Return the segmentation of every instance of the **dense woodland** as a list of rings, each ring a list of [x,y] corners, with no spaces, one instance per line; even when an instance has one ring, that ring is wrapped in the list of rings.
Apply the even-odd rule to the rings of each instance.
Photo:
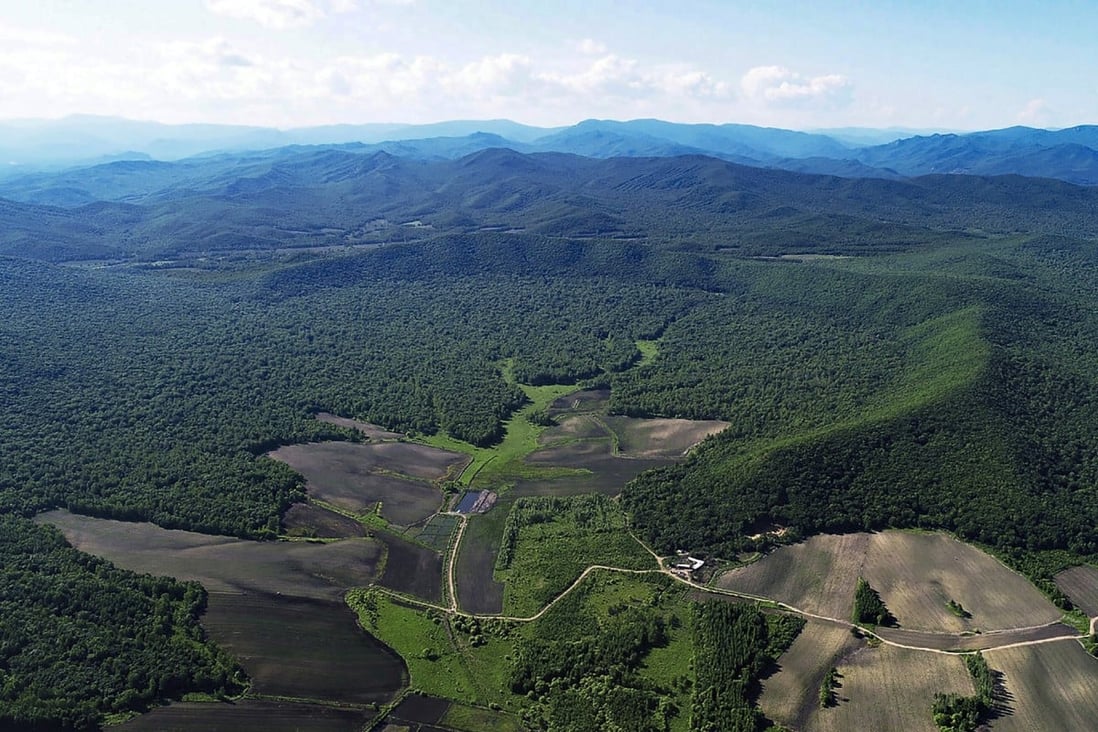
[[[693,621],[695,682],[692,701],[691,728],[693,732],[755,732],[766,727],[764,717],[753,704],[760,690],[759,682],[804,626],[803,620],[789,616],[765,615],[750,606],[718,601],[695,604]]]
[[[414,433],[444,432],[477,445],[492,444],[525,396],[503,373],[507,362],[519,383],[609,384],[613,410],[624,414],[720,418],[732,424],[680,464],[641,475],[621,497],[637,532],[659,550],[689,549],[723,556],[766,542],[745,537],[782,525],[788,536],[897,526],[947,529],[995,548],[1038,579],[1049,568],[1035,552],[1060,551],[1060,563],[1098,555],[1098,257],[1093,243],[1095,192],[1049,181],[941,177],[911,181],[852,181],[746,169],[703,158],[601,161],[491,151],[439,165],[338,153],[284,161],[236,180],[223,168],[203,185],[119,203],[59,208],[0,202],[0,361],[0,509],[10,544],[60,539],[25,520],[48,507],[243,537],[271,537],[288,505],[303,498],[301,477],[263,454],[282,443],[356,436],[310,417],[324,410]],[[44,631],[32,657],[33,617],[3,629],[4,714],[48,687],[51,674],[107,627],[120,637],[135,632],[117,618]],[[30,609],[49,607],[52,589],[77,575],[120,593],[163,597],[178,628],[160,625],[152,650],[192,631],[197,595],[87,563],[85,559],[29,566],[5,584]],[[230,686],[216,651],[207,650],[175,663],[183,680],[153,680],[163,656],[133,660],[132,697],[75,674],[71,698],[88,700],[80,721],[183,689]],[[98,612],[96,592],[73,596],[63,617]],[[567,694],[596,693],[602,672],[569,682]],[[639,367],[638,339],[658,340],[658,355]],[[538,681],[526,671],[516,675],[516,689]],[[622,708],[648,708],[623,698]]]

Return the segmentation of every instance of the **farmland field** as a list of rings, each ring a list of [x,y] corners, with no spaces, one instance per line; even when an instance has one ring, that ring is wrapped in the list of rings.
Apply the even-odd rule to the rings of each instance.
[[[410,535],[418,542],[426,545],[438,552],[445,552],[449,545],[458,522],[457,517],[450,515],[440,514],[431,518],[427,524]]]
[[[760,707],[769,718],[796,729],[808,729],[810,720],[819,707],[818,690],[828,669],[839,665],[845,656],[862,647],[864,643],[853,637],[847,628],[836,624],[810,620],[787,651],[778,659],[778,671],[762,682],[763,691],[759,701]]]
[[[961,657],[921,652],[885,646],[871,648],[863,644],[858,650],[848,653],[835,665],[839,675],[836,693],[838,703],[833,707],[821,709],[818,704],[818,686],[799,689],[800,693],[815,705],[802,729],[817,730],[821,732],[847,732],[851,730],[893,730],[934,732],[937,728],[934,722],[931,709],[935,693],[953,693],[969,696],[975,693],[969,673]],[[803,711],[810,705],[803,700],[797,707]],[[786,724],[794,723],[776,716],[775,721]],[[784,656],[778,662],[784,664]]]
[[[352,518],[313,504],[305,503],[296,503],[283,515],[282,524],[287,533],[291,535],[314,536],[320,538],[344,538],[365,536],[366,531],[362,524]]]
[[[161,528],[148,523],[133,523],[87,517],[59,510],[39,515],[39,519],[58,527],[72,545],[85,552],[103,557],[126,569],[201,582],[210,592],[240,592],[281,593],[300,597],[339,599],[348,587],[368,585],[375,580],[382,551],[379,544],[371,539],[359,538],[323,543],[293,542],[259,542]]]
[[[346,588],[375,581],[382,547],[374,539],[345,539],[327,543],[250,541],[163,529],[155,526],[91,518],[56,510],[41,517],[59,528],[75,546],[135,571],[162,574],[201,582],[210,592],[202,624],[211,639],[219,643],[240,660],[253,685],[250,693],[344,704],[365,704],[389,700],[403,684],[406,674],[401,658],[359,628],[355,616],[341,600]],[[312,711],[253,703],[251,699],[243,710],[218,719],[236,720],[245,728],[295,729]],[[139,720],[136,729],[212,729],[208,705],[186,705],[163,712],[153,721]],[[333,713],[318,707],[319,729],[348,730],[366,718],[360,712]]]
[[[1042,625],[1057,621],[1061,614],[1031,583],[986,553],[943,534],[887,531],[873,534],[818,535],[796,545],[781,547],[752,565],[727,572],[717,582],[723,588],[767,596],[810,612],[841,619],[849,618],[856,580],[863,576],[880,595],[903,629],[955,634],[975,630],[986,631]],[[963,619],[950,611],[948,601],[958,602],[971,617]]]
[[[272,457],[282,460],[296,469],[324,470],[326,465],[338,475],[356,475],[378,471],[404,475],[431,481],[444,478],[465,462],[467,457],[458,453],[410,442],[384,442],[369,444],[342,442],[325,442],[285,446],[271,453]],[[333,462],[338,468],[329,467]]]
[[[1076,605],[1091,618],[1098,617],[1098,568],[1090,565],[1083,565],[1066,570],[1056,575],[1055,580],[1057,585],[1072,601]]]
[[[1011,644],[1058,638],[1069,638],[1078,636],[1078,631],[1073,627],[1060,623],[1050,623],[1033,627],[958,635],[946,634],[897,628],[878,627],[875,632],[884,639],[903,645],[941,650],[982,650]]]
[[[619,453],[629,457],[679,457],[705,438],[726,428],[730,423],[714,420],[709,421],[664,418],[654,419],[643,419],[618,416],[607,416],[602,419],[616,437]]]
[[[335,708],[328,706],[281,701],[249,700],[230,703],[176,703],[155,709],[117,727],[120,732],[299,732],[306,729],[312,732],[359,732],[374,715],[371,711]]]
[[[991,728],[994,732],[1012,732],[1026,730],[1093,730],[1098,716],[1098,660],[1091,656],[1076,641],[1063,641],[1035,646],[988,651],[984,655],[991,668],[1002,672],[1007,694],[1007,707],[1002,716],[992,721]]]
[[[495,580],[494,571],[499,543],[506,517],[515,498],[509,495],[501,498],[490,513],[470,517],[455,559],[456,586],[459,605],[466,612],[489,614],[500,613],[503,608],[503,584]]]
[[[376,425],[361,421],[337,416],[329,413],[322,412],[316,414],[315,418],[319,421],[357,430],[371,440],[396,440],[405,437],[401,433],[390,431]]]
[[[388,549],[384,570],[379,584],[399,592],[410,594],[432,602],[440,601],[442,596],[442,579],[443,561],[441,555],[433,551],[386,532],[378,532],[374,537],[385,544]]]
[[[331,702],[358,704],[387,701],[405,682],[404,664],[394,653],[358,627],[354,613],[343,602],[298,598],[285,595],[224,593],[210,593],[208,609],[202,621],[210,636],[238,658],[252,680],[254,693]]]
[[[371,444],[329,442],[285,446],[271,453],[271,457],[283,461],[305,476],[309,495],[354,513],[365,513],[381,502],[381,516],[400,525],[409,525],[425,519],[438,510],[442,503],[442,495],[436,487],[425,481],[442,479],[464,461],[463,456],[420,445],[394,442]]]

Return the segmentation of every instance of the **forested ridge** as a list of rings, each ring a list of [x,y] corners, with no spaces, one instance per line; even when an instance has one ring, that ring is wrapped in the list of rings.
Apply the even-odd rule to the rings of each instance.
[[[443,432],[477,445],[492,444],[526,396],[503,372],[507,362],[519,383],[611,386],[611,409],[622,414],[722,419],[732,425],[674,466],[643,474],[624,489],[622,501],[638,534],[658,550],[690,549],[725,556],[761,542],[747,537],[779,525],[797,535],[901,526],[945,529],[996,548],[1021,566],[1039,567],[1034,551],[1060,550],[1077,559],[1098,554],[1098,299],[1098,258],[1091,238],[1091,193],[1063,184],[1012,178],[904,182],[849,181],[739,168],[704,159],[594,161],[490,151],[440,168],[385,158],[355,160],[338,153],[244,183],[224,177],[171,196],[152,195],[139,203],[56,210],[6,203],[0,278],[0,513],[15,553],[24,541],[61,541],[25,519],[50,508],[252,538],[274,537],[283,511],[303,497],[303,478],[263,455],[278,445],[320,439],[359,439],[355,433],[311,418],[322,410],[413,433]],[[47,608],[55,584],[95,581],[150,601],[166,594],[173,626],[157,626],[155,645],[193,636],[201,592],[67,559],[10,576],[6,585]],[[45,723],[93,724],[100,715],[200,686],[214,650],[176,662],[185,680],[133,679],[136,697],[88,683],[68,690],[84,716],[63,720],[49,704],[40,705]],[[0,670],[20,669],[22,697],[3,698],[11,711],[45,687],[27,661],[32,620],[6,628]],[[65,646],[84,647],[98,625],[42,633],[52,669],[65,668]],[[560,699],[596,693],[599,673],[569,681],[567,695],[545,699],[547,715]],[[237,239],[241,225],[262,220],[273,204],[286,204],[268,229]],[[636,341],[657,339],[659,354],[641,364]],[[61,610],[66,618],[94,608],[92,594]],[[123,636],[137,631],[102,614],[102,625]],[[133,667],[151,669],[161,662],[152,654]],[[354,229],[381,216],[388,224]],[[303,209],[313,218],[288,224]]]

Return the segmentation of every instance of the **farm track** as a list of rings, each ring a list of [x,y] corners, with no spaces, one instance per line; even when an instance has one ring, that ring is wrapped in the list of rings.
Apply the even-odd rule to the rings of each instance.
[[[458,612],[458,602],[456,590],[455,571],[455,566],[457,562],[458,550],[462,537],[468,522],[468,518],[464,515],[460,515],[460,524],[453,540],[451,549],[448,553],[447,564],[447,577],[449,597],[450,598],[449,607],[449,612]]]
[[[465,613],[458,608],[453,568],[453,560],[466,524],[464,520],[453,543],[448,580],[452,599],[447,607],[427,602],[377,586],[380,591],[421,607],[483,619],[492,619],[523,623],[536,621],[572,592],[592,573],[597,570],[637,575],[659,573],[670,577],[675,581],[707,594],[731,597],[766,604],[787,613],[858,631],[886,645],[902,649],[950,656],[967,655],[977,652],[1025,647],[1069,640],[1079,641],[1084,637],[1066,626],[1063,634],[1024,640],[1011,640],[1005,643],[982,645],[977,649],[938,648],[905,643],[889,639],[876,632],[843,619],[818,614],[763,596],[711,587],[692,581],[666,567],[663,559],[634,534],[629,533],[658,563],[659,569],[638,570],[602,565],[591,565],[580,574],[576,580],[539,611],[531,616],[514,616],[499,614],[479,614]],[[978,636],[983,639],[1005,636],[1009,637],[1050,628],[1057,623],[999,630]],[[960,637],[948,634],[938,634],[949,641],[969,639],[975,636]],[[1098,618],[1091,618],[1091,631],[1094,631]]]

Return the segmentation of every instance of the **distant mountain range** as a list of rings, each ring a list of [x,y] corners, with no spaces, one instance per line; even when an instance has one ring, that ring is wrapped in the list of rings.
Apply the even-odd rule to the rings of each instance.
[[[124,161],[10,180],[0,187],[0,255],[53,260],[160,260],[327,247],[368,247],[436,237],[443,233],[541,236],[575,240],[674,241],[683,247],[715,247],[749,256],[899,250],[969,236],[972,231],[1004,235],[1023,230],[1038,234],[1090,237],[1098,230],[1098,188],[1017,176],[990,177],[938,175],[896,180],[813,175],[742,165],[706,156],[596,158],[562,153],[522,153],[494,146],[454,160],[402,157],[361,144],[344,148],[292,147],[259,153],[211,156],[175,161]]]
[[[0,121],[0,159],[8,162],[0,174],[8,182],[0,188],[0,196],[62,204],[87,202],[79,184],[72,190],[69,202],[58,196],[60,170],[126,162],[148,162],[152,171],[156,161],[184,161],[184,166],[171,168],[172,183],[185,178],[188,165],[200,158],[204,177],[219,158],[235,167],[242,158],[271,159],[322,146],[357,153],[383,152],[417,160],[454,160],[484,149],[507,148],[523,153],[560,152],[595,158],[702,155],[750,166],[852,178],[894,179],[932,174],[1003,175],[1051,178],[1082,185],[1098,185],[1098,126],[1082,126],[1055,131],[1022,127],[967,133],[910,134],[904,130],[847,129],[813,133],[735,124],[681,124],[652,119],[625,121],[589,120],[564,128],[533,127],[505,120],[451,121],[425,125],[374,124],[328,126],[285,130],[257,127],[213,125],[170,125],[102,117],[77,116],[56,120]],[[113,176],[117,169],[106,168],[98,173],[81,172],[76,177]],[[41,199],[43,188],[53,192]],[[111,197],[125,198],[124,190]]]

